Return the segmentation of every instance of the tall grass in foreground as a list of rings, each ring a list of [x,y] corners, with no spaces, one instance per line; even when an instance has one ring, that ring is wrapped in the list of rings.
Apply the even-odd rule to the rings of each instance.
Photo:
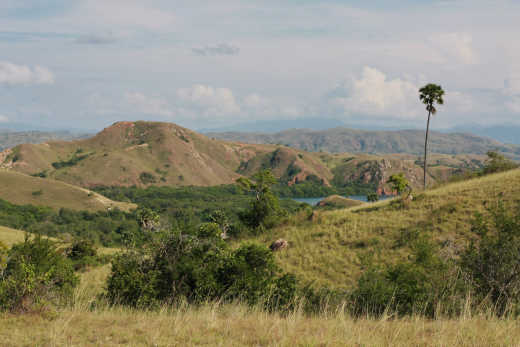
[[[92,308],[89,300],[83,288],[78,290],[78,299],[73,306],[58,312],[55,317],[44,317],[37,315],[0,315],[0,345],[5,346],[114,346],[119,345],[142,346],[188,346],[192,345],[231,346],[428,346],[515,346],[520,340],[520,324],[514,319],[496,317],[493,312],[467,313],[456,319],[437,318],[429,320],[417,315],[398,319],[390,311],[376,319],[367,317],[351,318],[341,306],[335,310],[325,310],[315,315],[305,315],[299,307],[285,314],[269,313],[257,307],[252,308],[241,304],[230,304],[208,303],[200,306],[178,305],[174,308],[168,307],[153,311],[131,309],[115,306],[103,306]]]
[[[175,306],[165,306],[156,310],[139,310],[100,303],[93,305],[109,272],[109,266],[97,268],[83,274],[81,285],[76,289],[74,303],[70,306],[51,315],[20,315],[0,314],[0,346],[111,346],[125,345],[134,346],[188,346],[192,345],[229,346],[432,346],[519,346],[520,336],[520,324],[514,319],[507,316],[497,317],[491,307],[481,307],[476,311],[469,296],[465,300],[461,315],[457,318],[447,318],[440,315],[433,319],[426,319],[418,313],[400,319],[388,310],[377,318],[367,316],[354,318],[349,315],[345,305],[334,307],[324,305],[320,312],[311,315],[303,313],[302,304],[285,313],[270,313],[257,306],[252,307],[238,303],[228,304],[214,302],[198,305],[179,304]]]

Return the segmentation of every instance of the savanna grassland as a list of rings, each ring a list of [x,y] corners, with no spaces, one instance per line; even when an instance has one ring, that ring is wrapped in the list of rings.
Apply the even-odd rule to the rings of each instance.
[[[156,311],[146,311],[108,306],[90,307],[96,295],[101,292],[104,280],[110,271],[108,265],[83,273],[81,284],[76,290],[75,301],[71,307],[56,311],[33,314],[17,315],[5,313],[0,314],[0,346],[186,346],[197,345],[220,346],[439,346],[516,346],[520,338],[520,327],[515,319],[501,319],[485,314],[464,316],[457,319],[427,319],[419,316],[398,319],[389,314],[379,318],[353,318],[341,310],[309,316],[296,309],[283,315],[271,313],[241,305],[211,303],[200,306],[181,305],[175,308],[166,308]]]
[[[80,285],[75,289],[74,300],[69,306],[21,315],[9,313],[0,314],[0,344],[7,346],[55,346],[59,345],[114,346],[120,345],[143,346],[183,346],[188,345],[253,346],[444,346],[516,346],[520,340],[520,326],[515,318],[497,317],[491,309],[475,310],[469,307],[462,307],[460,315],[454,318],[441,315],[430,318],[420,315],[399,316],[389,311],[376,318],[365,316],[352,316],[344,305],[311,314],[306,313],[298,306],[284,313],[270,313],[259,307],[238,304],[212,302],[196,305],[182,303],[153,310],[142,310],[108,304],[99,298],[110,272],[110,265],[103,265],[82,271]],[[519,202],[520,169],[447,185],[427,192],[415,194],[412,201],[398,199],[333,211],[303,212],[287,220],[285,224],[260,236],[248,238],[265,244],[279,237],[287,238],[290,247],[276,256],[281,267],[294,273],[304,280],[314,280],[314,284],[340,288],[352,287],[368,261],[390,263],[405,259],[411,254],[406,239],[413,237],[415,231],[426,233],[440,245],[440,251],[447,257],[456,257],[471,237],[470,226],[476,212],[499,203],[513,205]],[[0,238],[10,243],[19,240],[22,232],[2,227]]]

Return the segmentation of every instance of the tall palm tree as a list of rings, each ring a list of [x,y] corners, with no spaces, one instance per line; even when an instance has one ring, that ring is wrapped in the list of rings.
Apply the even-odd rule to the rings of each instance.
[[[426,109],[428,112],[428,116],[426,132],[425,140],[424,153],[424,189],[426,189],[427,183],[426,179],[427,165],[427,150],[429,130],[430,120],[431,116],[436,114],[437,110],[435,107],[435,104],[441,105],[444,104],[443,95],[444,95],[444,91],[440,85],[432,84],[430,83],[423,87],[419,91],[420,95],[419,96],[421,101],[426,105]]]

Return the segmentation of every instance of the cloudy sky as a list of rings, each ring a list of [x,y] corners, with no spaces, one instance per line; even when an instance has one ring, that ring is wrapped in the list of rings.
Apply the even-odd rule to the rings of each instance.
[[[0,126],[21,123],[34,127],[99,129],[119,120],[151,120],[172,121],[194,129],[217,127],[257,120],[294,120],[296,128],[306,118],[336,119],[347,124],[358,124],[409,127],[424,127],[425,111],[418,99],[418,88],[429,82],[441,84],[446,91],[445,101],[434,121],[438,129],[468,124],[520,124],[520,1],[514,0],[253,0],[185,0],[0,0]]]

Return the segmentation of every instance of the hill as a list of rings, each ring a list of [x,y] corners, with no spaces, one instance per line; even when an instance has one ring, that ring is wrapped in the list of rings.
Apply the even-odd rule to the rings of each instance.
[[[383,155],[311,153],[284,146],[265,144],[248,144],[215,140],[171,123],[147,122],[118,122],[89,139],[70,141],[58,141],[41,144],[23,144],[0,153],[0,166],[11,170],[53,179],[89,188],[99,186],[141,186],[158,185],[181,186],[209,186],[233,183],[239,176],[250,176],[259,170],[269,168],[282,183],[290,186],[304,182],[326,186],[350,187],[389,192],[385,183],[390,174],[404,171],[413,185],[418,185],[421,168],[420,158],[412,155]],[[462,169],[473,169],[481,167],[485,158],[480,155],[437,155],[432,157],[429,174],[431,182],[443,180]]]
[[[334,129],[322,130],[294,129],[272,134],[239,132],[210,133],[206,134],[213,138],[231,141],[237,141],[246,143],[269,144],[281,144],[306,151],[317,152],[322,151],[334,153],[378,153],[382,154],[403,153],[420,155],[424,148],[424,131],[418,130],[383,131],[366,131],[339,127]],[[497,150],[517,159],[520,158],[520,146],[503,144],[490,138],[462,133],[456,133],[446,134],[438,132],[431,132],[430,143],[430,149],[432,153],[453,154],[484,154],[490,150]]]
[[[105,210],[108,208],[118,208],[126,211],[135,208],[136,204],[119,202],[113,201],[97,193],[59,181],[29,176],[18,172],[3,170],[0,169],[0,198],[15,204],[27,204],[47,206],[58,209],[64,207],[76,210],[85,210],[92,211]]]
[[[190,185],[207,186],[232,183],[243,174],[250,174],[254,168],[272,168],[279,178],[286,174],[289,167],[296,167],[301,180],[312,174],[325,182],[332,177],[330,170],[311,156],[304,157],[301,151],[286,148],[281,150],[272,145],[252,145],[212,140],[205,136],[171,123],[147,122],[118,122],[89,139],[68,142],[60,141],[41,144],[24,144],[3,152],[0,158],[3,167],[29,174],[37,174],[85,187],[102,186],[128,186],[165,185],[186,186]]]
[[[291,225],[281,227],[268,234],[257,237],[257,241],[267,244],[280,237],[289,241],[289,248],[277,255],[284,269],[293,272],[305,280],[320,285],[324,284],[336,287],[349,287],[354,284],[368,259],[372,259],[377,263],[392,262],[406,257],[411,253],[407,244],[421,233],[427,233],[437,242],[444,257],[455,257],[469,239],[471,223],[475,213],[485,211],[485,206],[493,206],[500,202],[506,204],[516,204],[520,195],[520,169],[444,186],[415,196],[414,200],[404,204],[399,200],[390,200],[348,209],[325,212],[313,215],[312,221],[307,219],[296,221]]]

